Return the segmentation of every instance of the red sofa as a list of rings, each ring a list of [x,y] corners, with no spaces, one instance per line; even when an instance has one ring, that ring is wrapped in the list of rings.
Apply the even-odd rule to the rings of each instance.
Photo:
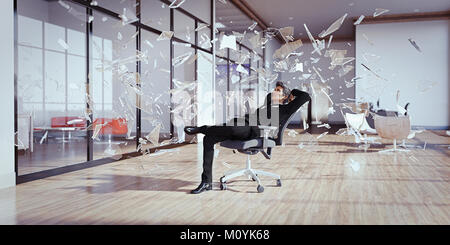
[[[69,127],[86,127],[86,120],[78,117],[52,117],[51,120],[51,126],[52,128]],[[69,124],[67,123],[75,119],[83,121],[72,124]]]
[[[127,134],[128,130],[126,119],[122,118],[113,118],[115,119],[109,118],[96,118],[93,123],[93,127],[91,128],[95,129],[96,125],[100,124],[104,124],[99,133],[99,134],[106,135],[110,135],[108,134],[115,135],[122,135]]]

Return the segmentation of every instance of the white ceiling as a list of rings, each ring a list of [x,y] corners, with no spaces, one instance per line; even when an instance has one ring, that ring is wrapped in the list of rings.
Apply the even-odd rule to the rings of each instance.
[[[354,27],[352,17],[358,17],[361,15],[372,16],[376,8],[381,8],[391,10],[385,14],[397,14],[421,12],[445,11],[450,10],[450,0],[243,0],[252,8],[257,15],[265,21],[268,26],[278,28],[288,26],[294,26],[294,38],[307,38],[306,32],[303,24],[305,23],[313,35],[316,36],[323,30],[327,29],[332,23],[347,12],[348,16],[339,30],[333,33],[334,37],[352,37]]]

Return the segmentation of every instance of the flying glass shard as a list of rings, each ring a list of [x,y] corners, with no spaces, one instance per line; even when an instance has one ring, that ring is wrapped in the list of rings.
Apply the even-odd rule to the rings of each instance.
[[[381,15],[387,12],[388,12],[390,11],[386,9],[376,8],[374,13],[373,16],[374,17],[376,17]]]
[[[336,31],[339,29],[347,16],[347,13],[345,14],[330,25],[328,29],[319,34],[319,37],[322,38],[323,38]]]
[[[172,37],[174,33],[175,32],[169,31],[163,31],[157,39],[157,41],[168,40],[170,40]]]

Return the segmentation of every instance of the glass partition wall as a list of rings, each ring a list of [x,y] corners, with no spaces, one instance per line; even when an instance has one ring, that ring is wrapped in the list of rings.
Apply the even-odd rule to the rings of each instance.
[[[17,26],[17,118],[18,122],[17,141],[18,156],[17,161],[18,176],[30,176],[34,173],[42,173],[70,165],[82,165],[95,160],[118,159],[134,152],[148,153],[156,147],[180,144],[191,140],[181,130],[184,126],[209,121],[196,116],[199,109],[209,111],[206,115],[213,114],[212,108],[202,108],[204,102],[199,103],[199,93],[215,89],[212,85],[214,70],[212,52],[214,45],[212,24],[213,0],[187,1],[177,8],[168,8],[172,1],[162,0],[68,0],[58,1],[36,0],[16,0]]]

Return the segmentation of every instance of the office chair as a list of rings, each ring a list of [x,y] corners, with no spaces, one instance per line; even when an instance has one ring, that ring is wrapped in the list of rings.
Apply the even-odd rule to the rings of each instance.
[[[397,148],[397,140],[404,140],[408,137],[411,128],[410,123],[410,116],[392,117],[388,117],[376,115],[375,118],[375,124],[376,130],[380,137],[393,140],[393,148],[379,151],[379,153],[398,152],[410,152],[406,149],[401,149]],[[404,141],[403,141],[403,145],[405,146]]]
[[[277,187],[282,185],[280,176],[276,174],[260,170],[253,169],[251,166],[250,156],[260,152],[264,155],[266,159],[271,159],[271,152],[273,147],[283,144],[283,134],[289,123],[296,113],[293,113],[285,123],[278,126],[280,127],[270,126],[258,126],[263,133],[262,137],[248,140],[229,140],[221,142],[219,146],[239,151],[240,153],[247,154],[246,168],[227,172],[220,179],[220,186],[221,190],[227,190],[227,181],[234,178],[245,175],[250,177],[258,183],[257,189],[258,193],[262,193],[264,189],[258,176],[268,176],[276,179]],[[311,118],[311,101],[309,101],[308,112],[308,121],[310,124]],[[270,138],[269,135],[271,131],[276,131],[276,138]]]

